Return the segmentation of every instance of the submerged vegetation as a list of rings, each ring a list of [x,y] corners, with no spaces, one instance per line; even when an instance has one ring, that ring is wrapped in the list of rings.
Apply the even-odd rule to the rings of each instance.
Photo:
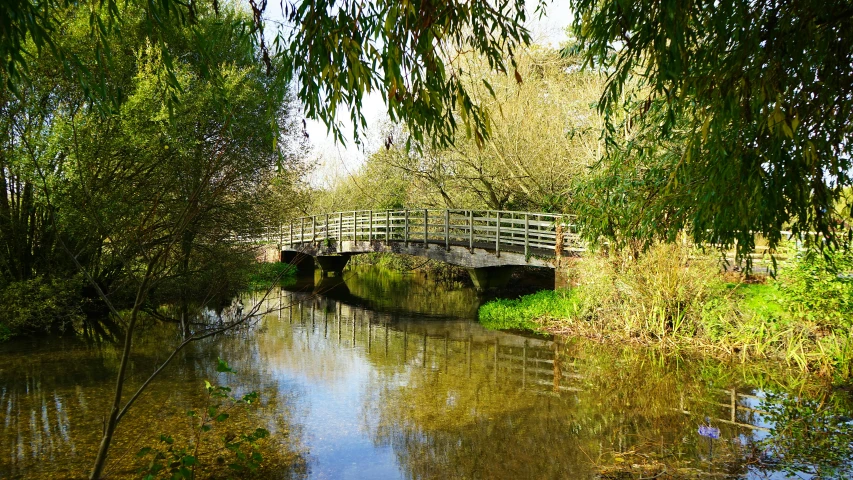
[[[807,254],[797,255],[782,264],[776,280],[770,278],[764,283],[733,283],[721,273],[718,261],[691,248],[666,244],[655,246],[637,262],[600,255],[585,257],[574,266],[574,287],[564,291],[545,291],[516,300],[496,300],[483,305],[479,312],[480,321],[489,328],[518,329],[592,337],[603,341],[637,343],[689,350],[711,356],[741,360],[770,359],[843,381],[852,378],[853,346],[853,284],[844,274],[851,266],[851,254],[835,254],[827,258]]]

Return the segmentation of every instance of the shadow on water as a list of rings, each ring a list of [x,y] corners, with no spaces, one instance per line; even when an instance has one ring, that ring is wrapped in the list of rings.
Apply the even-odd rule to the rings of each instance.
[[[186,352],[148,394],[120,431],[112,471],[115,477],[132,476],[136,449],[166,429],[185,430],[183,411],[198,402],[202,380],[219,378],[213,368],[216,357],[226,358],[239,374],[226,381],[238,391],[259,390],[264,404],[235,425],[264,426],[273,432],[261,478],[761,478],[849,478],[851,471],[851,398],[849,392],[824,388],[807,377],[799,378],[711,362],[662,356],[652,350],[606,347],[578,339],[526,337],[486,330],[473,320],[479,300],[472,290],[447,290],[424,279],[363,272],[341,279],[312,279],[264,300],[266,313],[249,329],[203,343]],[[117,362],[115,348],[79,343],[27,342],[3,345],[0,351],[0,477],[79,477],[91,459]],[[137,384],[166,355],[162,348],[175,340],[174,334],[155,329],[140,339],[130,381]],[[706,420],[720,433],[713,441],[697,432]],[[247,308],[261,298],[256,293],[243,296]]]

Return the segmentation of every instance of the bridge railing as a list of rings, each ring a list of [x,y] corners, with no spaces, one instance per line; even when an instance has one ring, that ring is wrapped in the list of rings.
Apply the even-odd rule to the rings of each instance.
[[[269,229],[266,240],[286,246],[322,242],[368,241],[401,242],[408,244],[441,245],[448,249],[452,246],[465,246],[470,249],[481,248],[492,250],[499,254],[501,250],[523,251],[527,255],[543,251],[556,252],[575,252],[584,250],[574,216],[527,212],[485,210],[429,209],[404,209],[400,210],[368,210],[339,212],[302,217],[280,227]]]

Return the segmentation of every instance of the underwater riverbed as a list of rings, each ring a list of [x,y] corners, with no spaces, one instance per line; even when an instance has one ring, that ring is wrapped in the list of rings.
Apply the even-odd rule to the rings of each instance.
[[[606,347],[583,339],[531,337],[486,330],[475,321],[480,298],[473,290],[458,285],[449,289],[416,274],[408,275],[364,267],[337,279],[305,279],[264,299],[261,314],[249,328],[195,344],[180,354],[120,424],[108,471],[112,478],[139,477],[137,452],[166,432],[178,439],[189,435],[191,423],[185,412],[205,402],[204,381],[231,386],[236,394],[258,391],[260,405],[235,411],[230,421],[211,431],[211,440],[261,426],[272,433],[263,443],[260,478],[489,478],[849,478],[853,473],[853,395],[850,390],[826,387],[810,376],[780,370],[770,372],[710,361],[663,356],[656,350]],[[0,346],[0,478],[79,478],[84,476],[95,454],[120,355],[114,346],[66,338],[16,340]],[[180,340],[170,329],[153,327],[140,332],[130,372],[131,390],[142,382]],[[216,358],[225,358],[237,374],[216,373]],[[242,296],[246,310],[261,300],[261,292]]]

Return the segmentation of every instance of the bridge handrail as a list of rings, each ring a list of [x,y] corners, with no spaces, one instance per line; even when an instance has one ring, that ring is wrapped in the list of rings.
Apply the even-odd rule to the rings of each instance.
[[[486,248],[500,254],[501,249],[523,251],[525,255],[545,251],[558,253],[563,252],[577,252],[585,250],[579,234],[575,216],[571,215],[518,211],[474,209],[427,209],[356,210],[325,213],[295,218],[287,224],[267,229],[264,236],[265,240],[285,246],[322,242],[367,241],[402,242],[407,244],[442,245],[448,249],[452,246],[466,246],[470,249],[477,248]]]

